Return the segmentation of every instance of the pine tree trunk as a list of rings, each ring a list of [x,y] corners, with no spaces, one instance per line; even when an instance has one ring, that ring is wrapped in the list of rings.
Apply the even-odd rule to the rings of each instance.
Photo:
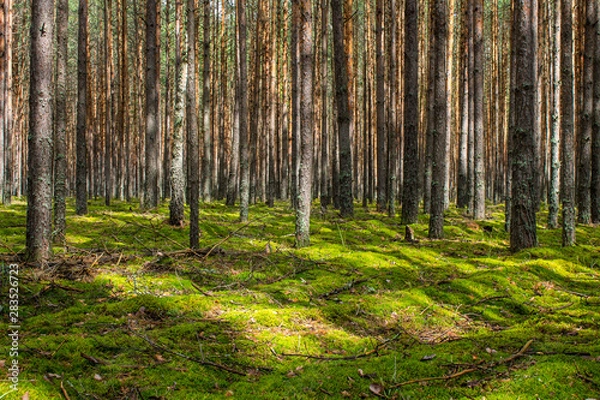
[[[156,84],[159,71],[157,70],[158,60],[158,45],[157,40],[158,18],[158,9],[156,0],[148,0],[146,8],[146,66],[145,89],[146,102],[145,115],[146,121],[145,144],[145,170],[146,175],[144,183],[144,199],[143,204],[145,208],[154,208],[158,206],[159,198],[159,151],[160,147],[159,136],[159,123],[158,108],[159,104],[158,93],[159,89]]]
[[[57,28],[57,55],[56,60],[57,64],[56,97],[56,116],[54,136],[54,240],[59,243],[65,242],[66,222],[66,204],[65,199],[66,195],[67,161],[66,115],[67,87],[67,51],[68,5],[68,0],[59,0],[57,6],[56,20]]]
[[[385,110],[386,106],[385,99],[385,62],[384,53],[385,49],[383,24],[384,8],[384,0],[377,0],[376,5],[376,102],[377,135],[377,208],[379,212],[383,212],[387,210],[387,185],[388,181],[387,160],[387,154],[388,148],[387,143]]]
[[[405,0],[405,21],[404,32],[405,36],[404,83],[404,145],[403,174],[402,223],[407,225],[417,223],[419,207],[419,114],[418,94],[419,90],[418,73],[419,48],[418,37],[418,0]]]
[[[448,18],[446,0],[434,0],[432,14],[432,35],[436,38],[431,57],[431,65],[434,70],[433,75],[433,104],[429,111],[434,113],[431,120],[434,124],[431,128],[432,138],[432,158],[433,162],[431,190],[431,214],[429,224],[429,239],[443,239],[444,213],[445,208],[444,199],[446,148],[447,99],[446,78],[447,21]]]
[[[592,171],[591,176],[591,218],[593,224],[600,224],[600,39],[596,36],[596,40],[594,52],[594,100],[592,140]],[[600,6],[596,6],[596,10],[599,23],[596,24],[596,35],[600,34]]]
[[[199,244],[200,231],[199,226],[199,163],[198,122],[196,92],[196,51],[195,47],[196,43],[196,8],[197,4],[196,0],[187,0],[187,66],[188,70],[187,74],[186,91],[186,108],[187,152],[186,152],[188,172],[187,178],[188,196],[188,201],[190,205],[190,248],[198,248]]]
[[[299,71],[300,85],[298,89],[300,94],[299,114],[295,116],[300,118],[299,148],[300,152],[299,156],[298,193],[298,202],[296,210],[296,231],[295,235],[297,247],[304,247],[310,245],[310,221],[312,197],[313,161],[313,140],[312,79],[313,49],[311,0],[294,0],[292,4],[296,4],[302,16],[299,27],[299,38],[300,62]]]
[[[247,72],[247,63],[246,59],[247,55],[246,34],[246,0],[237,0],[236,6],[238,37],[237,59],[238,79],[236,90],[238,91],[239,107],[239,132],[240,154],[240,219],[242,223],[248,221],[250,190],[250,174],[248,140],[248,95]]]
[[[514,123],[511,130],[511,160],[512,178],[510,238],[510,248],[515,251],[537,246],[535,190],[535,159],[534,104],[535,98],[534,83],[534,41],[535,27],[533,23],[532,6],[533,0],[520,0],[515,3],[513,19],[513,40],[515,83],[512,91],[514,98],[514,105],[511,109],[512,116]]]
[[[53,97],[53,60],[54,18],[54,0],[33,0],[31,4],[31,20],[30,35],[31,39],[30,62],[30,79],[28,157],[28,196],[26,242],[28,260],[34,262],[45,262],[51,254],[52,167]]]
[[[183,139],[185,86],[187,71],[187,64],[182,61],[182,39],[183,35],[182,12],[182,0],[176,0],[175,35],[175,112],[173,136],[171,154],[172,152],[170,171],[171,194],[169,223],[173,226],[182,226],[184,219],[184,199],[185,179],[183,167],[184,154],[183,149]]]
[[[461,49],[461,58],[460,62],[461,66],[460,121],[460,129],[458,155],[457,188],[457,208],[467,208],[469,205],[468,190],[468,147],[469,125],[469,66],[468,59],[469,55],[468,42],[468,20],[467,22],[469,4],[465,0],[462,12],[463,18],[460,49]]]
[[[553,229],[558,227],[559,198],[560,184],[560,117],[561,71],[561,62],[560,39],[561,35],[560,12],[560,0],[558,0],[553,3],[553,36],[552,40],[553,44],[552,53],[552,80],[553,84],[552,93],[552,118],[550,144],[550,163],[548,227]]]
[[[583,93],[583,111],[580,122],[581,128],[579,132],[578,145],[578,151],[579,159],[577,176],[578,176],[577,200],[578,204],[578,222],[585,224],[589,224],[591,220],[591,161],[594,95],[594,56],[596,37],[596,25],[598,22],[596,9],[597,5],[596,0],[586,0],[585,34],[584,63],[583,78],[584,82]]]
[[[321,119],[320,123],[321,135],[321,150],[320,203],[322,209],[326,209],[329,205],[331,201],[330,188],[330,167],[329,150],[328,109],[329,100],[328,95],[328,72],[329,68],[328,57],[328,52],[329,48],[328,44],[329,10],[329,2],[324,0],[321,4],[321,57],[320,61],[321,97]]]
[[[474,112],[473,116],[474,124],[474,180],[473,215],[474,219],[479,220],[485,219],[485,146],[486,139],[484,128],[484,77],[483,64],[484,60],[483,21],[483,0],[474,0],[473,5],[474,49],[473,55],[474,59],[473,80],[474,78]]]
[[[203,148],[202,171],[202,199],[208,203],[211,199],[211,189],[212,183],[211,162],[212,151],[211,134],[210,111],[211,100],[210,93],[210,0],[203,0],[203,95],[202,99],[203,115],[202,132],[203,130]]]
[[[352,172],[352,166],[350,136],[350,117],[348,103],[347,55],[344,48],[343,27],[343,19],[342,4],[341,0],[331,0],[333,32],[335,79],[337,114],[337,128],[339,140],[340,164],[340,210],[342,217],[349,217],[353,215]]]
[[[87,108],[88,86],[87,62],[88,56],[87,38],[88,34],[88,7],[87,0],[79,0],[78,19],[78,75],[77,125],[76,142],[76,212],[79,216],[87,214]]]
[[[572,14],[572,0],[562,0],[561,7],[561,117],[562,146],[561,181],[561,192],[563,211],[563,246],[570,246],[575,244],[575,136],[574,131],[573,64],[572,53],[573,49]]]

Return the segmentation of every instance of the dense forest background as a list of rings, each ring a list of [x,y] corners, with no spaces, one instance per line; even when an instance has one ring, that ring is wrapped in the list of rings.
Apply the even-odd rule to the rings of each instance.
[[[549,206],[548,227],[558,227],[559,199],[563,210],[563,244],[575,243],[575,216],[582,224],[600,221],[600,51],[597,1],[378,0],[284,1],[271,0],[177,1],[69,0],[20,2],[5,0],[0,8],[0,105],[1,109],[0,193],[3,202],[30,193],[28,246],[37,259],[46,257],[50,241],[64,238],[64,197],[77,195],[77,213],[86,213],[86,198],[138,200],[144,208],[156,207],[161,199],[171,199],[171,224],[183,223],[183,201],[191,205],[190,246],[198,246],[198,201],[240,201],[241,220],[248,218],[248,204],[288,199],[296,211],[296,239],[299,246],[309,243],[310,204],[317,197],[324,208],[332,204],[345,216],[352,216],[354,200],[377,204],[377,209],[394,217],[400,205],[403,224],[415,223],[420,208],[431,216],[429,237],[443,237],[443,213],[451,202],[469,210],[475,220],[486,219],[486,202],[505,203],[513,250],[537,245],[535,213],[543,203]]]

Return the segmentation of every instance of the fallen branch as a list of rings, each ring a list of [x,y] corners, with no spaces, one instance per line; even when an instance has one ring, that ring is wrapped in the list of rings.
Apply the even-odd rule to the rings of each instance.
[[[317,297],[317,298],[322,299],[327,299],[334,295],[336,295],[343,292],[348,291],[354,287],[355,286],[362,283],[369,281],[371,278],[363,278],[365,279],[354,280],[341,287],[332,290],[328,292],[322,294]]]
[[[496,362],[486,363],[478,365],[447,375],[436,377],[431,377],[416,379],[399,383],[390,388],[397,388],[412,384],[429,382],[434,381],[449,381],[479,370],[485,370],[497,367],[501,365],[507,364],[521,357],[523,357],[533,342],[533,339],[527,342],[518,352],[513,354],[507,358]]]
[[[183,354],[160,345],[149,338],[145,335],[141,335],[130,328],[130,332],[136,336],[142,339],[155,348],[162,351],[176,356],[199,364],[228,372],[234,374],[241,376],[246,376],[246,373],[229,367],[224,365],[200,359],[190,356]]]
[[[65,388],[64,389],[63,381],[61,381],[60,386],[62,393],[64,396],[66,400],[70,400],[70,398]]]
[[[510,297],[507,295],[498,295],[500,296],[496,296],[486,297],[481,299],[473,304],[472,305],[472,306],[476,306],[488,301],[503,299]]]

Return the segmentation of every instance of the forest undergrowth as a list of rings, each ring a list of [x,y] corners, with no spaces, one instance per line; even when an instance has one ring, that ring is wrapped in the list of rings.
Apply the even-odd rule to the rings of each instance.
[[[238,210],[217,203],[201,204],[201,250],[188,251],[188,227],[173,228],[167,224],[168,204],[152,212],[140,212],[135,205],[116,201],[110,208],[92,200],[88,216],[75,216],[70,202],[66,245],[54,245],[54,257],[45,269],[19,264],[19,366],[19,391],[8,394],[4,399],[343,399],[374,398],[405,399],[600,399],[600,231],[592,226],[577,226],[577,246],[561,248],[561,231],[544,229],[545,212],[539,213],[539,247],[511,255],[501,206],[490,206],[487,221],[475,222],[453,207],[446,215],[444,240],[428,241],[426,215],[413,227],[416,241],[407,243],[398,219],[357,207],[354,219],[344,221],[334,210],[313,213],[310,248],[294,249],[294,215],[284,202],[271,209],[259,204],[251,208],[251,222],[238,223]],[[8,313],[6,266],[17,261],[25,245],[26,203],[18,200],[11,207],[0,206],[0,261],[3,265],[1,306],[4,322]],[[11,361],[7,350],[0,354],[0,395],[10,391],[10,382],[5,379]],[[0,338],[2,350],[11,347],[7,334]]]

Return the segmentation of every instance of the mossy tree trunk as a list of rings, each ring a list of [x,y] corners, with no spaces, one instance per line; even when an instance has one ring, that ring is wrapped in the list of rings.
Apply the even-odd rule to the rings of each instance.
[[[30,59],[30,79],[28,157],[28,196],[26,242],[28,260],[34,262],[44,262],[49,258],[51,251],[52,195],[52,152],[53,140],[52,136],[53,128],[53,78],[54,0],[33,0],[31,4],[31,19],[30,36],[31,40]]]

